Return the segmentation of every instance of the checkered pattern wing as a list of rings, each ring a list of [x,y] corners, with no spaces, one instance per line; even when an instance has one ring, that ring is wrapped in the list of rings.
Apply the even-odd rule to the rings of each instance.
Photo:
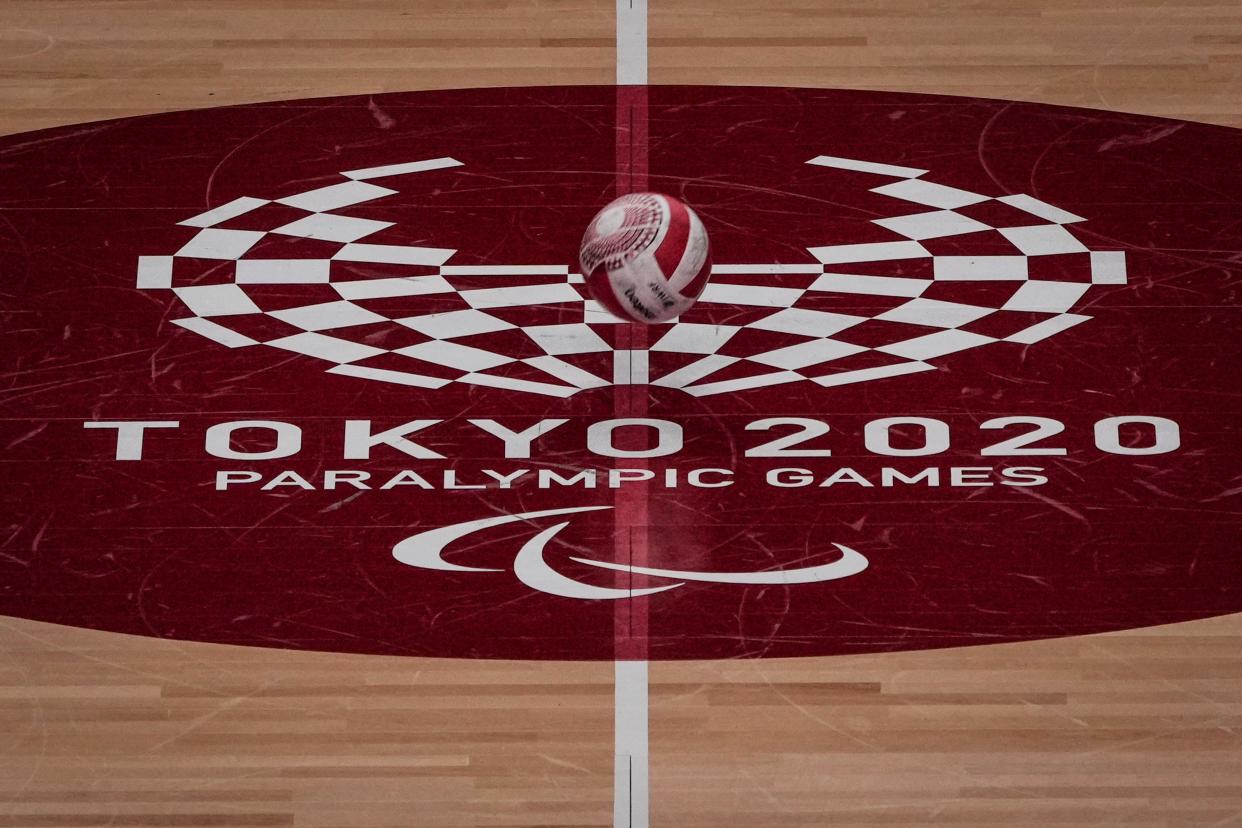
[[[652,327],[651,348],[637,354],[618,345],[617,320],[585,296],[581,276],[562,265],[450,265],[455,250],[367,241],[393,223],[347,215],[341,210],[398,193],[374,181],[404,181],[425,171],[462,166],[449,157],[344,172],[343,182],[272,200],[244,196],[179,223],[197,232],[173,255],[139,257],[137,287],[172,290],[189,313],[173,323],[232,349],[264,345],[324,361],[329,373],[432,390],[455,382],[559,397],[618,383],[650,383],[704,396],[804,381],[832,387],[932,370],[940,358],[998,341],[1031,345],[1090,319],[1074,310],[1093,286],[1126,283],[1124,252],[1090,250],[1068,227],[1084,219],[1028,195],[987,196],[924,180],[925,170],[820,155],[808,164],[873,177],[882,183],[869,190],[892,202],[894,215],[873,221],[891,240],[810,247],[805,261],[791,264],[718,264],[698,304],[676,321]],[[387,269],[381,278],[367,270],[377,264]],[[265,208],[280,220],[262,223]]]

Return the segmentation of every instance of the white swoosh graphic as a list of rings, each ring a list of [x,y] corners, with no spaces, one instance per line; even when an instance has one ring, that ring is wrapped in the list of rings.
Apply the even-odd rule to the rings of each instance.
[[[650,595],[678,588],[688,581],[710,583],[748,585],[787,585],[817,583],[849,577],[865,570],[869,564],[865,557],[851,548],[834,542],[842,557],[831,563],[795,569],[746,572],[709,572],[676,570],[621,564],[571,556],[572,561],[597,568],[674,581],[662,586],[629,589],[591,585],[573,579],[555,570],[544,558],[544,550],[548,542],[569,524],[565,521],[540,531],[523,545],[514,559],[513,572],[520,582],[535,590],[560,597],[583,600],[619,600]],[[502,569],[467,566],[448,562],[443,559],[444,550],[452,543],[476,532],[503,525],[548,517],[611,509],[611,506],[586,506],[535,511],[475,520],[418,533],[401,541],[393,549],[394,558],[404,564],[424,569],[457,572],[502,572]]]
[[[393,557],[407,565],[434,570],[464,572],[499,572],[505,570],[498,569],[466,566],[445,562],[441,556],[446,547],[454,541],[478,531],[511,523],[526,521],[542,517],[564,515],[613,508],[610,506],[590,506],[536,511],[484,519],[462,523],[420,533],[409,537],[397,544],[393,550]]]
[[[802,584],[828,581],[848,577],[864,571],[868,566],[868,560],[855,550],[834,542],[843,557],[831,563],[807,568],[784,570],[769,570],[753,572],[706,572],[671,570],[598,561],[575,557],[570,558],[577,562],[610,570],[623,571],[656,577],[703,582],[757,585]]]
[[[683,584],[677,583],[653,588],[631,589],[605,588],[581,583],[561,574],[548,565],[542,555],[545,544],[569,523],[563,522],[541,532],[526,543],[519,552],[514,563],[514,573],[521,582],[534,589],[557,596],[589,600],[616,600],[653,594],[675,588]]]

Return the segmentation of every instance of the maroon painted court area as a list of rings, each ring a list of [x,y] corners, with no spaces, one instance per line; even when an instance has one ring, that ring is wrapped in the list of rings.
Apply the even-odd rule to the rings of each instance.
[[[151,636],[300,649],[473,658],[612,659],[621,602],[643,602],[644,654],[654,659],[824,655],[996,643],[1162,624],[1242,610],[1239,435],[1242,134],[1225,128],[1079,109],[923,95],[763,88],[651,87],[643,127],[647,185],[690,204],[707,225],[717,272],[702,301],[673,325],[632,328],[593,312],[573,271],[584,226],[618,191],[618,105],[611,86],[448,91],[284,102],[133,118],[0,139],[0,271],[3,275],[0,614]],[[847,562],[852,551],[866,567],[831,579],[769,584],[770,574]],[[558,513],[484,526],[434,549],[422,532],[541,511]],[[643,560],[625,560],[630,530],[616,515],[647,515]],[[623,571],[627,564],[703,576],[699,579]],[[663,588],[641,599],[592,592]],[[452,159],[385,176],[380,167]],[[139,453],[132,422],[180,424],[146,428]]]

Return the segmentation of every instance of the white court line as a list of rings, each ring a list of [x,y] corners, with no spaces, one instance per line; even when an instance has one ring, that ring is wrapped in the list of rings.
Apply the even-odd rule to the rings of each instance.
[[[615,691],[614,828],[649,828],[648,697],[648,665],[646,661],[616,661],[615,666]],[[616,0],[616,85],[647,85],[647,0]],[[614,371],[625,374],[625,381],[633,382],[635,369],[645,373],[647,353],[643,351],[615,355]]]
[[[615,734],[614,794],[614,828],[649,828],[648,698],[648,661],[616,661],[615,666]]]
[[[649,383],[649,352],[644,349],[618,349],[613,352],[613,384],[618,385],[643,385]]]
[[[647,0],[616,0],[616,44],[617,62],[616,81],[617,85],[647,85]]]

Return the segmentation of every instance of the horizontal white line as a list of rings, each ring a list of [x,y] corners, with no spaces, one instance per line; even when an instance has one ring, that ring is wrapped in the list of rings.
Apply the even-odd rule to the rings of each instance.
[[[540,394],[550,396],[564,398],[571,396],[580,389],[574,387],[558,386],[553,384],[537,382],[508,377],[477,373],[471,373],[460,377],[458,381],[463,383],[515,391]]]
[[[805,380],[804,375],[791,371],[780,371],[730,380],[726,380],[695,386],[690,386],[683,388],[686,392],[694,396],[705,396],[722,393],[727,393]]]
[[[554,284],[492,288],[461,291],[459,295],[473,308],[480,309],[531,306],[574,302],[580,304],[584,301],[575,289],[563,282]]]
[[[712,274],[726,275],[733,274],[820,274],[823,270],[823,265],[812,263],[810,264],[714,264],[711,269]]]
[[[809,248],[809,252],[824,264],[834,264],[898,260],[930,257],[931,253],[916,241],[903,241],[897,242],[862,243]]]
[[[435,275],[351,281],[333,283],[333,288],[343,299],[368,299],[448,293],[453,293],[453,288],[442,277]]]
[[[348,171],[342,173],[345,177],[357,180],[363,180],[428,171],[438,169],[464,165],[459,161],[450,157],[443,157],[429,160],[395,164],[371,168]]]
[[[333,260],[372,263],[438,266],[450,258],[457,250],[428,247],[355,243],[348,243],[333,256]]]
[[[832,387],[916,373],[935,369],[935,366],[920,361],[914,361],[897,364],[835,373],[813,379],[817,384],[827,387]]]
[[[441,267],[441,274],[447,276],[479,276],[502,275],[568,275],[569,269],[567,265],[459,265]]]
[[[809,164],[846,170],[864,172],[903,178],[914,178],[925,174],[927,170],[837,157],[821,155],[807,162]]]
[[[709,283],[702,294],[701,301],[708,303],[764,307],[789,307],[796,303],[803,293],[802,289],[771,287],[760,285],[744,285],[724,283]]]
[[[1024,256],[940,256],[934,259],[934,278],[939,281],[1025,281],[1028,277],[1028,259]]]
[[[237,261],[235,273],[237,284],[313,284],[329,282],[331,262],[326,259],[242,259]]]
[[[448,384],[450,380],[442,378],[432,377],[406,372],[344,364],[328,369],[327,373],[385,382],[413,387],[430,388],[439,388]]]
[[[931,286],[932,281],[928,280],[894,277],[867,276],[844,274],[824,274],[811,285],[809,290],[851,294],[916,297],[920,295]]]

